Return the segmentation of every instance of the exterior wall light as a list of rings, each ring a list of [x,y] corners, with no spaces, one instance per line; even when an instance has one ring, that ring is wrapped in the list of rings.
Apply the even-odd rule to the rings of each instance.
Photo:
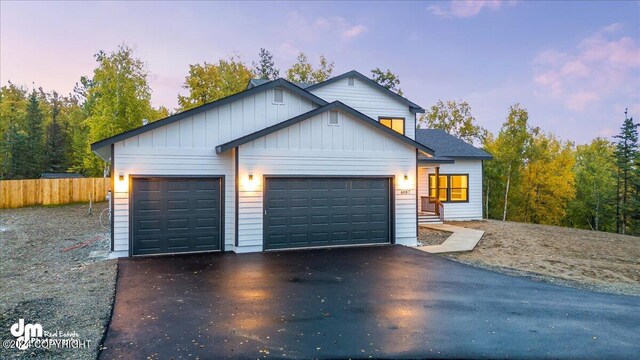
[[[404,173],[400,179],[399,182],[399,186],[400,190],[404,191],[408,191],[411,190],[412,186],[412,183],[408,173]]]
[[[120,193],[124,193],[128,192],[128,189],[127,178],[123,172],[119,172],[118,175],[117,181],[115,181],[115,192]]]

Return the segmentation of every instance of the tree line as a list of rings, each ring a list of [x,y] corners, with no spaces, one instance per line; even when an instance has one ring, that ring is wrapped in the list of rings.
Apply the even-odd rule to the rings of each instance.
[[[91,176],[102,176],[106,172],[105,163],[89,150],[91,143],[166,117],[175,112],[181,112],[242,91],[252,78],[277,79],[280,71],[275,67],[272,53],[262,48],[252,67],[236,57],[221,59],[216,62],[190,65],[183,86],[187,95],[178,95],[178,107],[172,111],[164,107],[155,108],[151,104],[152,90],[149,85],[149,72],[144,62],[135,56],[132,48],[123,44],[110,53],[100,51],[95,55],[96,67],[91,76],[84,76],[80,78],[71,94],[61,95],[57,92],[34,88],[29,91],[26,87],[9,82],[0,89],[0,179],[17,179],[36,178],[45,172],[73,172]],[[288,81],[314,83],[328,79],[333,72],[334,64],[321,55],[317,66],[312,65],[305,53],[299,53],[296,62],[285,72]],[[374,69],[374,79],[391,88],[395,88],[396,78],[379,69]]]
[[[495,157],[484,163],[483,210],[487,218],[559,225],[631,234],[640,234],[640,157],[638,149],[638,126],[626,114],[619,134],[614,141],[598,138],[585,145],[576,145],[530,125],[527,110],[519,104],[511,106],[505,121],[497,134],[492,134],[477,124],[468,103],[461,101],[438,101],[419,118],[420,126],[442,129],[467,141],[482,147]],[[57,92],[25,87],[9,82],[0,88],[0,179],[38,178],[42,172],[75,172],[90,176],[103,176],[106,172],[105,163],[89,150],[91,143],[166,117],[242,91],[251,78],[271,80],[281,76],[271,53],[265,49],[259,49],[258,60],[249,65],[237,57],[222,58],[215,62],[190,65],[183,85],[186,95],[178,95],[178,108],[152,107],[148,66],[125,44],[110,52],[99,51],[95,56],[96,66],[92,75],[80,78],[71,94],[61,95]],[[292,66],[283,72],[287,80],[295,82],[317,83],[332,77],[334,63],[320,55],[317,65],[312,64],[304,53],[300,53]],[[399,77],[391,70],[371,69],[371,79],[402,96]]]
[[[483,209],[485,218],[565,226],[627,234],[640,235],[640,152],[638,148],[638,124],[625,112],[619,134],[615,136],[613,141],[598,137],[587,144],[577,145],[569,141],[563,141],[551,133],[530,125],[527,110],[519,104],[511,106],[498,134],[492,134],[477,124],[468,103],[461,101],[439,101],[422,115],[419,122],[424,127],[442,129],[482,148],[493,155],[493,159],[483,163]]]

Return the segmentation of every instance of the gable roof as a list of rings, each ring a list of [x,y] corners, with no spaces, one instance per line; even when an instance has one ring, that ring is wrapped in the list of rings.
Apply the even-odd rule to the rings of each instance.
[[[354,70],[348,72],[335,77],[331,78],[320,83],[314,84],[305,88],[308,91],[312,91],[321,87],[327,85],[345,78],[352,77],[356,78],[362,81],[366,84],[372,87],[381,91],[395,99],[405,104],[409,107],[411,111],[418,113],[423,113],[426,111],[421,106],[386,88],[373,80]]]
[[[252,88],[256,86],[262,85],[269,82],[273,81],[275,80],[263,79],[250,79],[246,89],[248,89]],[[310,83],[304,82],[297,82],[289,81],[293,84],[303,89],[305,89],[310,86],[314,84]]]
[[[340,110],[374,127],[379,130],[428,154],[435,154],[431,148],[393,130],[381,124],[377,121],[358,111],[346,105],[339,101],[335,101],[328,104],[287,120],[236,139],[220,145],[216,146],[216,152],[221,153],[262,137],[300,122],[327,111],[334,110]]]
[[[197,107],[133,129],[102,140],[91,144],[91,150],[95,151],[98,149],[146,132],[195,115],[244,98],[275,87],[280,87],[285,88],[307,99],[320,106],[327,105],[326,101],[308,92],[288,81],[281,78],[276,80],[270,81],[235,94],[226,97]]]
[[[430,147],[435,150],[435,158],[450,159],[469,159],[488,160],[493,158],[492,155],[450,134],[443,130],[437,129],[416,129],[416,141]],[[433,161],[433,158],[424,158],[419,160]]]

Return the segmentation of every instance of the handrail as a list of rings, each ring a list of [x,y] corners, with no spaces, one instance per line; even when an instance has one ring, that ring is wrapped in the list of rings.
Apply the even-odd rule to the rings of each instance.
[[[444,222],[444,206],[442,202],[436,197],[426,196],[421,196],[421,211],[428,212],[432,212],[439,216],[440,220]]]

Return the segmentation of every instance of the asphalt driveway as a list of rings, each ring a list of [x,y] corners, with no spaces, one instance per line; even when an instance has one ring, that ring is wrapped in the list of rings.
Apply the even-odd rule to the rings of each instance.
[[[266,357],[289,358],[444,358],[640,358],[640,298],[589,292],[542,283],[475,268],[402,246],[382,246],[236,255],[231,253],[128,259],[120,260],[115,307],[101,358],[251,358]]]

